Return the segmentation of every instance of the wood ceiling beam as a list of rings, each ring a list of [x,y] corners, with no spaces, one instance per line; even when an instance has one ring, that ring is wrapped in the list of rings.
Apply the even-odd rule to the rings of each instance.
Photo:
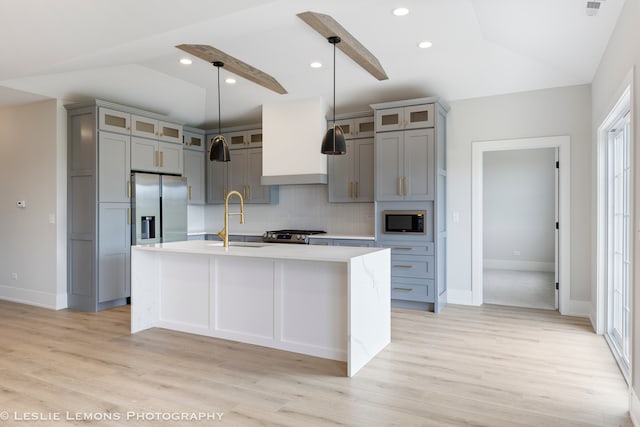
[[[286,89],[274,78],[268,74],[220,50],[208,45],[182,44],[175,47],[210,63],[216,61],[220,61],[224,63],[224,68],[237,75],[275,92],[281,94],[287,94]]]
[[[338,36],[342,40],[336,46],[355,62],[379,80],[387,80],[388,77],[382,66],[375,56],[344,28],[336,21],[331,16],[309,11],[300,13],[296,15],[326,39],[333,36]]]

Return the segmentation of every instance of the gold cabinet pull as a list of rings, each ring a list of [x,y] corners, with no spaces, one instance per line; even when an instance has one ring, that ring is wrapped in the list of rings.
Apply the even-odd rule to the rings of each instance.
[[[189,185],[188,188],[188,200],[192,200],[192,186]]]
[[[404,291],[411,291],[414,289],[410,288],[398,287],[394,287],[393,290]]]
[[[131,198],[131,183],[129,179],[127,182],[127,197],[130,198]]]
[[[398,195],[402,196],[403,194],[402,181],[402,177],[398,177]]]
[[[393,265],[393,268],[403,268],[410,269],[414,267],[410,265],[409,265]]]
[[[391,249],[395,250],[406,251],[410,251],[413,249],[410,247],[394,247]]]

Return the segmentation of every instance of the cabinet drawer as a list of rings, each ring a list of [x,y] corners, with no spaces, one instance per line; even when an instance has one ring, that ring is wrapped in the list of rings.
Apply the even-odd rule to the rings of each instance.
[[[406,279],[393,279],[391,287],[391,299],[428,302],[434,302],[434,280]]]
[[[427,242],[421,243],[401,241],[379,241],[377,246],[379,247],[390,248],[392,255],[434,255],[434,242]]]
[[[435,278],[435,260],[433,256],[408,256],[392,255],[391,260],[391,275],[394,277],[408,277],[431,278]]]

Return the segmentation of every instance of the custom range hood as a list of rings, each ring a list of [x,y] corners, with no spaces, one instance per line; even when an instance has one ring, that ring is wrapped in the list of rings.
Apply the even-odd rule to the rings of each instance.
[[[321,97],[305,98],[262,105],[263,159],[263,174],[261,178],[261,185],[312,184],[327,184],[327,156],[321,153],[321,143],[327,127],[326,116],[328,109],[325,103]]]

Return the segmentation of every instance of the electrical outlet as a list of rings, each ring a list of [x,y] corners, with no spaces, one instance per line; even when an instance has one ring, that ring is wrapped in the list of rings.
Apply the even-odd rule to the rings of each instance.
[[[18,280],[18,274],[14,272],[12,273],[11,274],[11,279],[14,280]]]

